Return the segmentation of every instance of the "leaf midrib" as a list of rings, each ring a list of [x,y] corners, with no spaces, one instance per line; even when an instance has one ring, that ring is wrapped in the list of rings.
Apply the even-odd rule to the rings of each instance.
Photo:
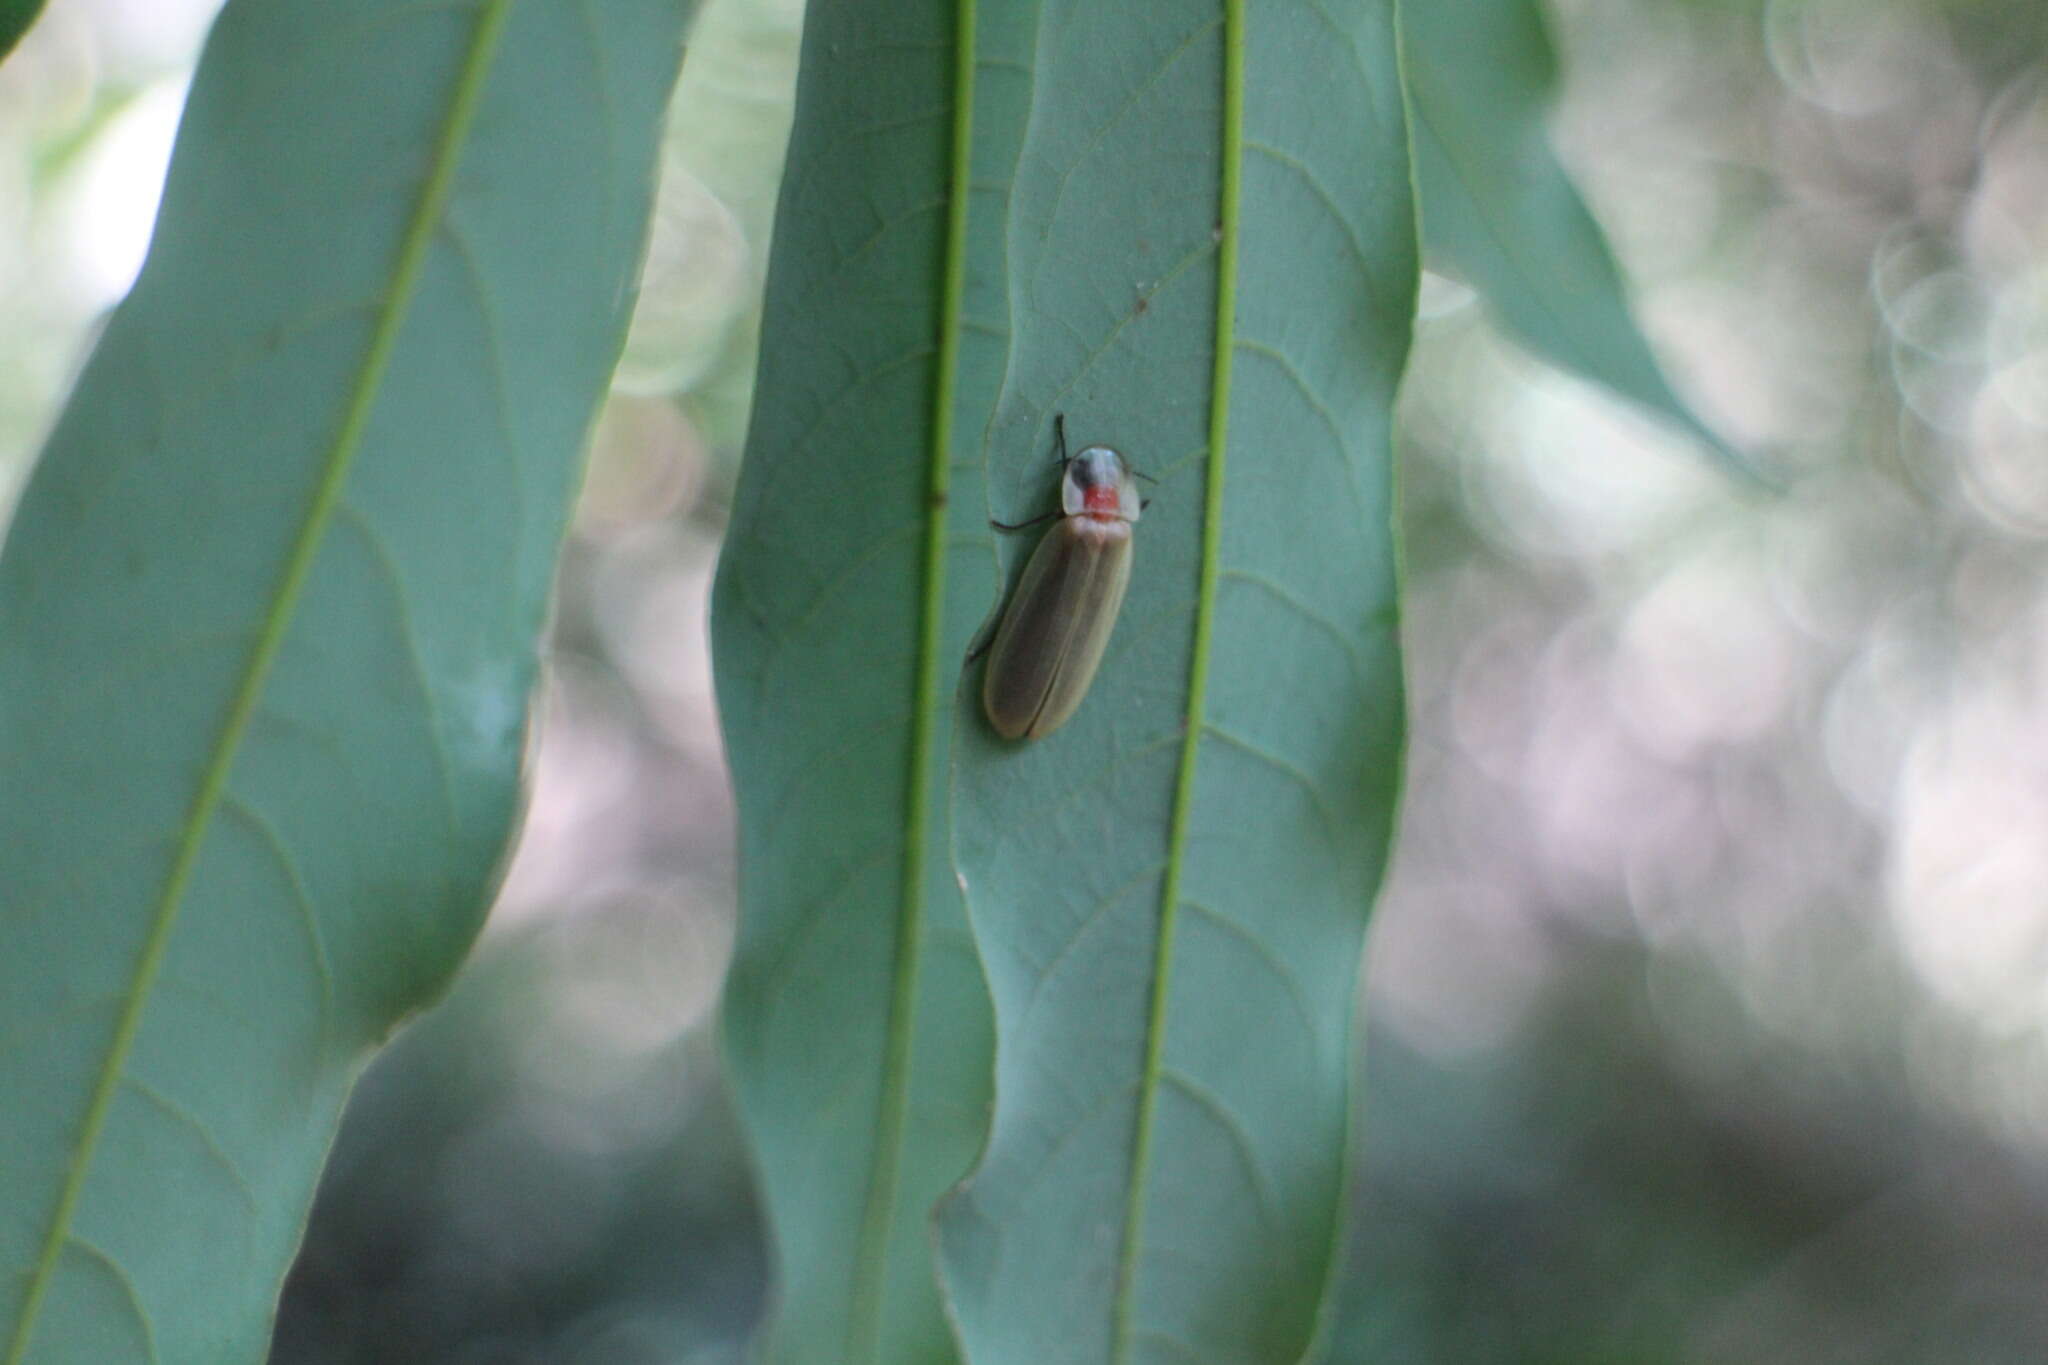
[[[889,1247],[901,1188],[915,1014],[925,935],[925,889],[930,852],[932,809],[931,770],[941,708],[946,545],[955,395],[964,313],[976,41],[976,0],[956,0],[953,46],[953,101],[937,361],[934,373],[921,572],[920,629],[909,762],[902,882],[877,1131],[857,1245],[848,1318],[847,1355],[851,1362],[879,1362]]]
[[[371,340],[353,384],[343,418],[325,458],[322,475],[180,831],[176,853],[133,973],[111,1044],[103,1060],[3,1363],[21,1365],[72,1225],[115,1096],[139,1031],[141,1019],[234,761],[254,715],[366,429],[438,225],[452,191],[455,170],[471,129],[512,0],[484,0],[426,181],[405,232]]]
[[[1217,259],[1217,289],[1209,431],[1197,594],[1184,733],[1170,816],[1167,859],[1163,878],[1129,1183],[1117,1272],[1110,1358],[1114,1365],[1128,1361],[1134,1340],[1137,1266],[1143,1243],[1144,1213],[1157,1100],[1162,1074],[1166,1017],[1186,841],[1193,802],[1197,756],[1206,726],[1206,685],[1218,581],[1228,425],[1239,229],[1240,175],[1243,151],[1245,0],[1224,0]]]

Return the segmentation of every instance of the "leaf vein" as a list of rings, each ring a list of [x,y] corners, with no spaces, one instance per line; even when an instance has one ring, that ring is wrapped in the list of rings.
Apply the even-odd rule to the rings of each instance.
[[[1326,634],[1345,652],[1356,679],[1361,683],[1370,684],[1372,672],[1355,639],[1330,617],[1313,607],[1287,587],[1269,576],[1250,570],[1226,568],[1221,571],[1221,579],[1242,583],[1260,589],[1303,620],[1317,627]]]
[[[877,532],[858,556],[829,571],[831,576],[792,617],[774,621],[770,629],[770,642],[759,667],[756,705],[761,704],[774,680],[774,670],[783,651],[791,644],[802,641],[805,627],[842,594],[852,589],[869,586],[864,572],[873,562],[895,553],[901,540],[910,536],[922,536],[927,527],[922,521],[909,521],[898,526]]]
[[[966,289],[975,72],[976,12],[974,0],[958,0],[954,8],[950,137],[936,366],[933,376],[921,571],[920,620],[912,729],[905,759],[908,766],[907,802],[893,980],[888,1016],[876,1141],[863,1211],[848,1331],[853,1360],[880,1362],[888,1280],[887,1251],[897,1218],[910,1097],[910,1071],[924,950],[926,873],[934,822],[931,786],[943,698],[942,667],[951,446]]]
[[[1253,339],[1239,338],[1236,348],[1269,360],[1296,389],[1329,433],[1334,443],[1336,456],[1343,471],[1346,490],[1361,525],[1374,525],[1368,506],[1357,482],[1358,473],[1341,425],[1334,414],[1288,355],[1277,347]]]
[[[530,507],[524,477],[527,465],[518,423],[511,410],[511,388],[501,341],[503,328],[481,264],[468,235],[451,214],[443,230],[469,281],[480,317],[486,362],[485,369],[491,383],[493,413],[510,455],[509,483],[519,527],[530,522]],[[509,567],[525,537],[516,531],[505,537]]]
[[[162,455],[161,435],[181,414],[204,406],[228,387],[243,371],[283,349],[286,343],[365,313],[375,314],[376,299],[365,299],[327,306],[289,324],[273,325],[239,351],[205,384],[193,384],[175,393],[164,393],[162,380],[155,373],[155,363],[144,349],[141,362],[149,373],[162,414],[158,422],[158,439],[125,448],[91,489],[80,494],[70,513],[74,524],[83,524],[126,475]],[[24,609],[40,601],[42,593],[52,587],[69,586],[69,580],[56,574],[43,577],[24,601]]]
[[[1179,1092],[1211,1119],[1226,1137],[1244,1169],[1256,1213],[1263,1232],[1270,1236],[1276,1226],[1277,1197],[1257,1158],[1255,1148],[1242,1122],[1220,1097],[1185,1072],[1170,1066],[1163,1069],[1161,1076],[1163,1082]]]
[[[53,1030],[54,1026],[72,1016],[86,1014],[126,1000],[126,992],[108,991],[68,999],[50,1013],[26,1020],[5,1034],[0,1034],[0,1061],[4,1061],[34,1041],[39,1035]]]
[[[228,1178],[236,1193],[252,1217],[260,1215],[259,1202],[249,1181],[220,1146],[212,1134],[196,1116],[153,1086],[131,1074],[123,1077],[123,1085],[142,1098],[176,1123],[191,1130],[211,1159]]]
[[[1121,884],[1098,898],[1070,928],[1052,957],[1043,964],[1033,966],[1033,982],[1015,1029],[1021,1035],[1025,1030],[1041,998],[1045,986],[1078,945],[1114,906],[1162,872],[1164,867],[1163,861],[1145,867]]]
[[[1309,772],[1293,761],[1213,722],[1205,722],[1202,728],[1205,734],[1239,751],[1291,780],[1300,787],[1317,813],[1327,839],[1333,850],[1342,846],[1337,834],[1340,825],[1320,785]]]
[[[1274,144],[1249,138],[1245,142],[1246,149],[1260,153],[1276,164],[1296,174],[1310,189],[1340,229],[1351,254],[1360,267],[1359,276],[1369,298],[1376,303],[1385,302],[1380,298],[1378,283],[1373,271],[1371,258],[1359,236],[1356,227],[1344,214],[1337,200],[1312,167],[1304,161]]]
[[[444,726],[437,699],[432,687],[396,559],[384,537],[363,513],[342,497],[335,500],[334,519],[339,524],[352,526],[371,550],[371,558],[385,577],[397,635],[428,724],[428,742],[425,746],[433,762],[448,833],[453,837],[461,827],[455,795],[452,765],[443,746]]]
[[[1182,733],[1177,729],[1135,747],[1115,751],[1109,760],[1085,776],[1068,785],[1058,800],[1040,809],[1040,822],[1054,821],[1064,811],[1086,799],[1098,784],[1113,776],[1127,765],[1165,749],[1177,747],[1182,743]],[[991,857],[1023,832],[1022,826],[1011,825],[1001,831],[988,847]]]
[[[807,945],[818,918],[827,910],[833,907],[851,886],[863,876],[889,861],[895,851],[884,846],[849,865],[825,887],[812,895],[796,910],[769,957],[753,972],[756,977],[768,985],[770,1000],[785,982],[785,974],[792,958]]]
[[[1135,321],[1137,314],[1127,311],[1119,315],[1116,321],[1100,340],[1092,343],[1059,313],[1050,316],[1071,333],[1085,350],[1073,373],[1044,404],[1044,411],[1056,411],[1066,396],[1092,372],[1093,367],[1108,354],[1120,336]],[[1214,255],[1215,243],[1206,243],[1186,254],[1164,273],[1154,285],[1150,297],[1156,297],[1198,262]]]
[[[121,1289],[125,1300],[143,1336],[146,1359],[153,1365],[160,1360],[153,1324],[132,1278],[118,1260],[94,1243],[75,1231],[66,1233],[65,1241],[89,1259],[100,1265]]]
[[[1209,419],[1210,456],[1206,464],[1196,609],[1189,664],[1186,718],[1169,819],[1168,864],[1163,880],[1145,1042],[1131,1150],[1130,1180],[1113,1292],[1110,1357],[1113,1365],[1125,1365],[1129,1358],[1137,1309],[1137,1283],[1159,1082],[1163,1070],[1170,981],[1186,842],[1193,812],[1197,761],[1206,717],[1206,693],[1221,544],[1235,318],[1245,91],[1246,0],[1224,0],[1218,159],[1220,170],[1215,251],[1217,270]]]
[[[255,832],[259,840],[275,859],[291,890],[291,899],[312,956],[320,991],[319,1018],[320,1037],[323,1044],[328,1036],[334,988],[329,954],[311,897],[297,865],[287,849],[279,832],[248,803],[229,790],[223,793],[221,808],[223,812],[238,817]]]
[[[1281,985],[1303,1029],[1313,1058],[1319,1056],[1322,1050],[1312,1011],[1294,973],[1270,947],[1241,924],[1204,902],[1184,897],[1184,905],[1237,941],[1245,945],[1272,973]]]
[[[1047,233],[1059,216],[1073,177],[1107,137],[1137,105],[1194,47],[1197,42],[1213,30],[1223,26],[1223,20],[1213,20],[1193,27],[1128,94],[1120,104],[1068,161],[1060,175],[1044,219]],[[1033,268],[1030,291],[1036,293],[1037,277],[1045,259],[1042,253]]]
[[[767,509],[775,508],[779,499],[772,484],[784,466],[796,463],[796,457],[803,452],[842,405],[859,395],[872,384],[907,366],[915,364],[933,355],[935,348],[928,344],[921,344],[861,371],[821,403],[809,422],[796,436],[776,448],[773,459],[768,461],[768,478],[764,482],[757,506]],[[750,539],[765,541],[759,525],[761,517],[751,517],[745,529]],[[761,456],[749,453],[749,460],[760,461]]]

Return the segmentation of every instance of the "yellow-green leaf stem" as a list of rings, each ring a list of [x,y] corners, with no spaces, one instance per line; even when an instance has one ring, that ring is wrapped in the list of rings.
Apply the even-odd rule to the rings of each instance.
[[[849,1362],[879,1362],[888,1248],[901,1183],[915,1013],[926,925],[924,897],[930,850],[933,754],[942,709],[946,543],[953,422],[965,291],[975,66],[975,0],[957,0],[953,48],[953,103],[938,347],[933,385],[921,572],[922,588],[902,876],[878,1126],[862,1217],[849,1313],[847,1355]]]
[[[1171,811],[1167,860],[1163,877],[1127,1207],[1120,1250],[1111,1359],[1120,1365],[1130,1357],[1136,1296],[1134,1280],[1142,1242],[1154,1122],[1159,1088],[1186,840],[1195,787],[1197,757],[1204,733],[1206,691],[1219,568],[1235,321],[1240,182],[1243,142],[1245,17],[1243,0],[1225,0],[1224,15],[1215,327],[1199,575],[1184,731]]]

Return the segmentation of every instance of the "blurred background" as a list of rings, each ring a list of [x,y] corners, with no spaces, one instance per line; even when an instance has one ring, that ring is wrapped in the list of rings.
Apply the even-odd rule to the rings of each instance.
[[[1679,437],[1504,342],[1466,288],[1432,276],[1402,414],[1414,736],[1400,853],[1372,935],[1358,1286],[1338,1337],[1343,1362],[1596,1365],[2048,1362],[2048,7],[2031,0],[1559,0],[1550,8],[1566,71],[1555,138],[1613,239],[1665,364],[1708,421],[1785,473],[1782,494],[1737,489]],[[408,1027],[357,1092],[282,1308],[277,1365],[399,1361],[686,1365],[738,1362],[764,1295],[767,1258],[713,1043],[713,1005],[732,937],[732,831],[703,636],[708,583],[741,443],[802,0],[706,0],[676,104],[644,293],[566,555],[532,805],[509,879],[476,958],[445,1006]],[[95,332],[139,266],[178,109],[214,0],[58,0],[0,72],[0,507],[7,506]]]

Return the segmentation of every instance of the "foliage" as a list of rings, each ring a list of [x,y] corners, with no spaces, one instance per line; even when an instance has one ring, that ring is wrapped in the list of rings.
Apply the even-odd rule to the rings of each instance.
[[[253,1361],[264,1353],[275,1298],[348,1088],[372,1047],[445,984],[482,920],[514,814],[535,648],[583,439],[622,338],[644,227],[656,120],[674,77],[681,16],[653,0],[585,13],[492,1],[472,10],[243,2],[222,14],[195,82],[150,261],[105,333],[23,496],[0,568],[0,1145],[0,1360],[26,1362]]]
[[[1805,800],[1742,646],[1768,653],[1769,605],[1728,606],[1831,544],[1793,506],[1731,533],[1711,482],[1647,459],[1587,398],[1508,362],[1462,311],[1437,325],[1402,421],[1412,458],[1405,519],[1394,507],[1393,387],[1408,348],[1416,214],[1440,268],[1539,353],[1749,466],[1680,403],[1632,322],[1613,257],[1546,137],[1554,59],[1528,0],[1361,3],[1325,19],[1221,2],[1100,15],[1084,5],[817,4],[776,239],[748,456],[717,600],[721,696],[741,812],[743,920],[725,1036],[772,1256],[757,1241],[725,1108],[706,1096],[704,1040],[649,1054],[631,1074],[688,1076],[673,1145],[632,1142],[601,1177],[594,1126],[534,1104],[532,1047],[512,1039],[555,988],[521,976],[488,1021],[416,1035],[358,1114],[297,1275],[278,1358],[342,1357],[377,1337],[385,1303],[366,1262],[444,1215],[466,1237],[407,1257],[382,1291],[444,1309],[405,1338],[422,1355],[726,1359],[765,1293],[773,1359],[1797,1359],[1838,1303],[1904,1359],[2038,1359],[2027,1313],[1973,1316],[1953,1283],[1993,1285],[1998,1220],[1965,1220],[1915,1192],[1908,1148],[1981,1156],[1920,1097],[1845,1083],[1826,1105],[1773,1031],[1826,1014],[1812,991],[1673,987],[1668,940],[1656,962],[1468,917],[1469,901],[1672,928],[1666,902],[1718,906],[1702,888],[1777,833],[1780,858],[1858,846],[1835,824],[1799,846],[1752,807]],[[570,458],[615,347],[644,188],[630,174],[561,208],[579,118],[650,156],[670,45],[624,35],[631,101],[548,85],[581,48],[500,65],[529,118],[498,121],[490,80],[446,229],[426,246],[381,387],[313,373],[352,340],[375,353],[377,310],[347,272],[407,259],[402,152],[366,133],[361,158],[274,157],[326,191],[333,239],[354,250],[308,252],[311,218],[238,216],[195,176],[248,160],[229,114],[266,96],[368,121],[432,106],[455,68],[424,44],[374,81],[277,65],[231,9],[197,88],[157,252],[53,440],[0,569],[0,1001],[63,1027],[1,1031],[0,1080],[80,1053],[69,1130],[58,1105],[25,1145],[19,1359],[120,1359],[123,1312],[72,1300],[118,1281],[82,1263],[106,1253],[149,1299],[186,1310],[149,1318],[167,1360],[205,1315],[243,1359],[261,1333],[336,1107],[370,1046],[445,979],[468,942],[502,837],[530,650],[572,483]],[[726,300],[762,265],[737,253],[704,318],[644,312],[615,398],[557,636],[570,693],[639,707],[643,761],[555,908],[603,905],[622,882],[685,865],[704,894],[676,899],[722,924],[716,772],[647,663],[676,619],[652,604],[700,585],[756,322]],[[1991,612],[1988,583],[2023,557],[2033,483],[1973,394],[2024,393],[2024,296],[2008,292],[1981,348],[1961,276],[2024,213],[1971,219],[1920,180],[1849,198],[1914,220],[1844,235],[1826,270],[1786,271],[1826,307],[1796,310],[1867,350],[1865,279],[1888,328],[1865,416],[1918,495],[1941,486],[1940,440],[1960,442],[1964,493],[2016,541],[1964,546],[1954,599]],[[1071,725],[1041,744],[1005,746],[978,717],[978,672],[961,666],[1034,541],[991,534],[1048,506],[1052,416],[1161,480],[1137,529],[1138,580],[1094,694]],[[1666,45],[1777,65],[1744,98],[1610,121],[1602,138],[1651,142],[1742,124],[1794,129],[1780,152],[1816,156],[1803,117],[1848,148],[1829,173],[1853,185],[1890,162],[1861,145],[1856,101],[1880,98],[1844,74],[1886,25],[1950,32],[1932,20],[1677,5],[1610,25],[1561,6],[1611,84]],[[1357,945],[1386,860],[1406,725],[1422,738],[1394,905],[1451,925],[1477,1013],[1523,1011],[1485,1065],[1411,1048],[1412,1020],[1364,1063],[1370,1100],[1352,1268],[1334,1255],[1343,1203]],[[2033,106],[1995,6],[1930,46],[1998,191],[2001,142]],[[1739,252],[1763,249],[1702,224],[1622,218],[1631,259],[1748,279]],[[447,717],[494,718],[491,770],[458,787],[454,838],[406,805],[465,734]],[[710,491],[629,505],[690,459],[617,453],[632,435],[674,438],[680,418],[650,393],[685,384]],[[697,170],[731,210],[730,241],[765,250],[759,147]],[[187,1176],[101,1232],[127,1127]],[[163,1229],[233,1180],[250,1185],[260,1237]],[[1903,573],[1910,521],[1831,483],[1823,504],[1886,527],[1864,580]],[[504,308],[489,356],[441,289],[481,259]],[[152,687],[100,698],[72,684],[210,624],[191,657],[146,661]],[[349,593],[338,545],[389,541],[403,595]],[[2000,1165],[1961,1187],[2009,1224],[2024,1247],[2030,1181]],[[327,956],[333,1015],[304,1022],[322,976],[278,938],[300,906]],[[1711,792],[1705,835],[1638,793],[1676,772]],[[1796,628],[1840,643],[1870,624],[1834,597],[1796,598]],[[1852,1252],[1862,1226],[1919,1255],[1889,1295]],[[1625,888],[1587,890],[1587,867],[1659,818],[1662,862],[1629,843]],[[413,1210],[453,1183],[505,1197],[496,1237],[483,1213]],[[1516,995],[1520,956],[1601,963],[1548,991]],[[1528,756],[1511,749],[1510,687],[1551,688]],[[1829,729],[1829,759],[1862,771],[1904,743]],[[614,837],[690,810],[709,823],[654,853]],[[154,855],[184,891],[139,902],[160,913],[119,919]],[[263,402],[204,377],[238,337]],[[515,374],[501,429],[474,392],[494,367]],[[1885,886],[1915,925],[1926,863]],[[264,287],[253,303],[191,281],[244,273]],[[15,889],[57,886],[61,915],[29,914]],[[1949,164],[1927,116],[1914,176]],[[1864,658],[1854,676],[1896,702],[1895,675]],[[1639,786],[1586,799],[1604,760]],[[1724,548],[1745,533],[1765,543],[1766,573]],[[702,352],[687,365],[657,355],[678,331]],[[513,480],[490,452],[543,449]],[[403,631],[428,663],[408,694]]]
[[[727,1015],[734,1080],[756,1144],[784,1277],[772,1359],[947,1360],[949,1314],[971,1360],[1127,1360],[1190,1349],[1217,1361],[1294,1359],[1311,1349],[1335,1261],[1348,1123],[1352,986],[1366,912],[1385,864],[1402,756],[1390,420],[1414,308],[1415,242],[1395,11],[1390,4],[1291,14],[1198,2],[1101,17],[1064,5],[814,4],[767,301],[756,415],[721,573],[713,643],[741,818],[742,923]],[[1056,736],[1023,747],[995,741],[958,666],[999,597],[988,523],[1027,521],[1049,498],[1051,423],[1062,413],[1083,441],[1111,442],[1159,480],[1136,537],[1139,571],[1091,700]],[[1578,220],[1559,255],[1591,255],[1608,350],[1652,374],[1596,232]],[[1530,145],[1533,81],[1515,119],[1476,110],[1444,136],[1495,163]],[[1554,205],[1479,194],[1431,208],[1451,234],[1468,217],[1499,233]],[[1408,56],[1418,70],[1470,66],[1437,27]],[[967,1176],[938,1214],[940,1302],[923,1226],[935,1199]],[[1437,102],[1457,112],[1475,89],[1437,84]],[[996,1096],[987,1129],[980,1079],[994,1059]],[[1028,543],[999,550],[1011,581]]]

